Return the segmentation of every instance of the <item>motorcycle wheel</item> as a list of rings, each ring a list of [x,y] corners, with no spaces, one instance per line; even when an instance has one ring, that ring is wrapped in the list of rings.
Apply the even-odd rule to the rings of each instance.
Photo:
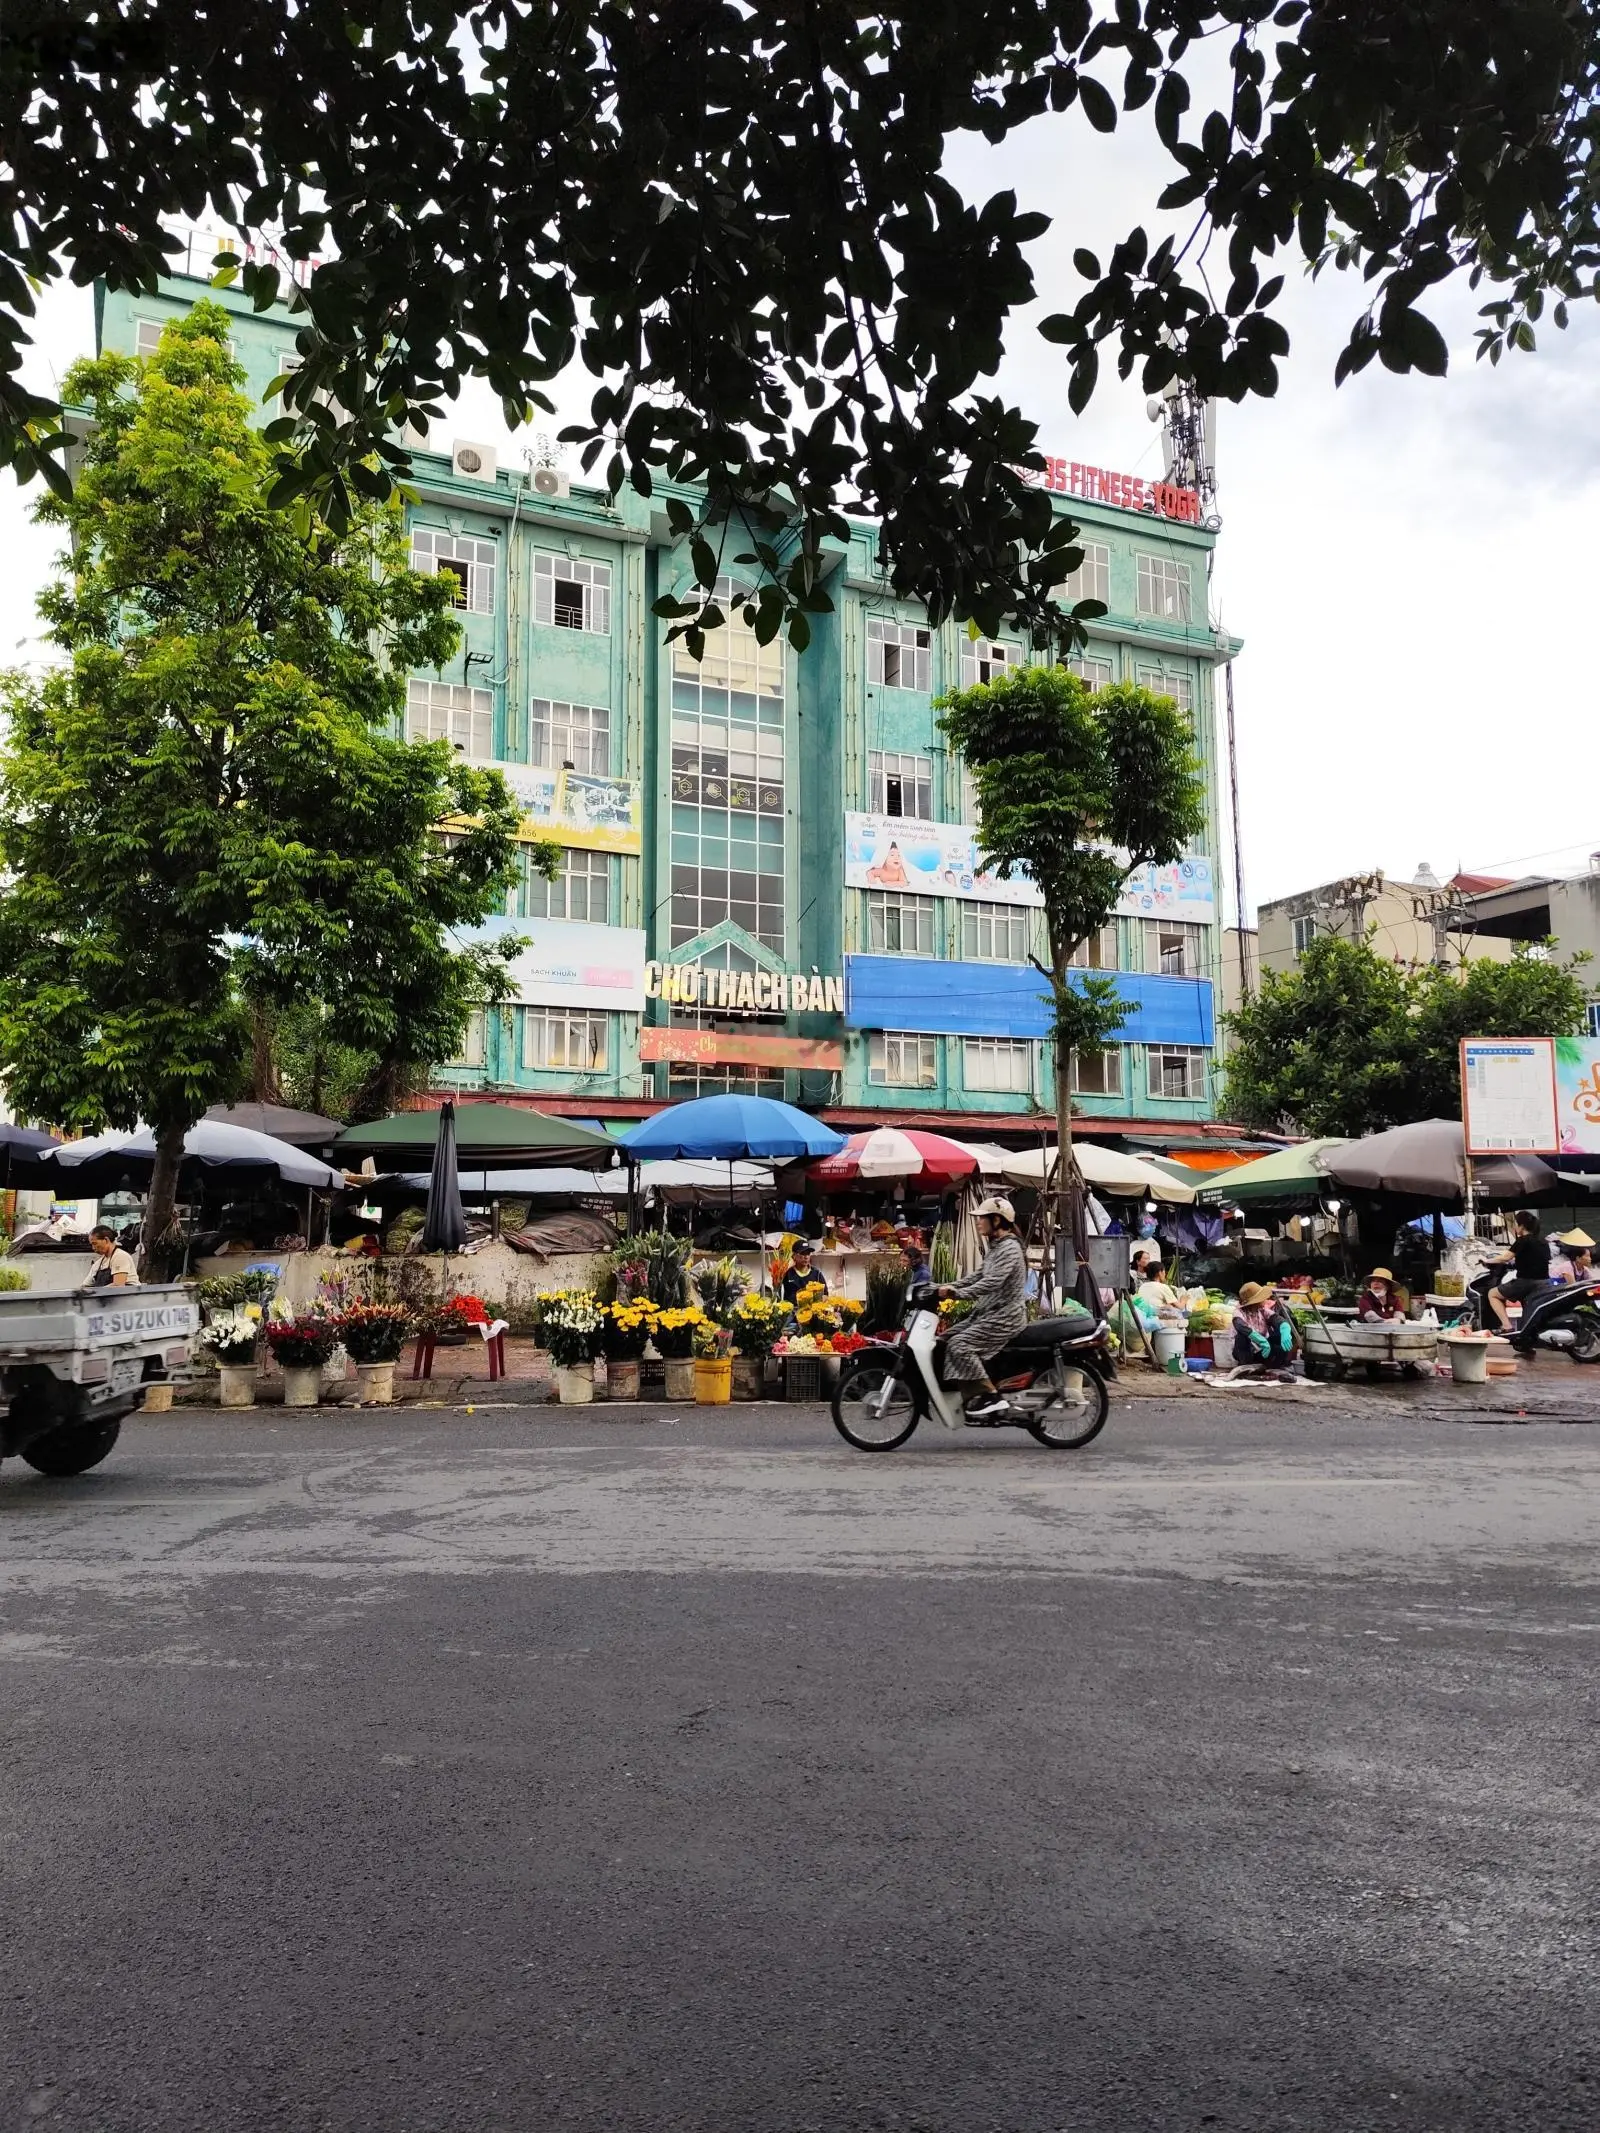
[[[118,1439],[121,1424],[119,1418],[108,1421],[85,1423],[59,1427],[33,1439],[21,1448],[20,1457],[41,1474],[53,1477],[69,1477],[83,1473],[99,1463],[110,1453]]]
[[[1600,1318],[1591,1313],[1576,1314],[1569,1322],[1574,1332],[1574,1344],[1568,1352],[1574,1363],[1589,1364],[1600,1362]]]
[[[1057,1396],[1026,1426],[1036,1441],[1048,1449],[1075,1449],[1088,1445],[1103,1429],[1109,1413],[1109,1392],[1103,1379],[1095,1372],[1067,1364],[1066,1371],[1076,1370],[1081,1379],[1081,1391],[1073,1394],[1062,1381],[1060,1365],[1056,1371]]]
[[[832,1418],[838,1431],[854,1448],[871,1452],[892,1450],[910,1438],[922,1415],[915,1391],[905,1367],[895,1359],[874,1358],[842,1372],[831,1401]]]

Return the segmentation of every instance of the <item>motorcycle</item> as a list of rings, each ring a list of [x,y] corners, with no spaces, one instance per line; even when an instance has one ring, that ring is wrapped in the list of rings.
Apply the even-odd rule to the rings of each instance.
[[[969,1422],[964,1412],[962,1388],[945,1386],[939,1373],[938,1289],[922,1285],[909,1292],[900,1339],[880,1339],[857,1351],[843,1368],[832,1398],[833,1423],[849,1444],[863,1451],[887,1451],[903,1445],[930,1411],[948,1428],[1021,1427],[1049,1449],[1076,1449],[1088,1445],[1104,1427],[1109,1407],[1108,1379],[1116,1373],[1106,1321],[1060,1315],[1039,1319],[1022,1328],[989,1363],[990,1375],[1009,1403],[1009,1411]]]
[[[1523,1301],[1520,1323],[1505,1335],[1514,1352],[1531,1357],[1542,1347],[1565,1352],[1576,1364],[1600,1363],[1600,1280],[1571,1284],[1548,1284]],[[1488,1291],[1509,1273],[1506,1267],[1489,1268],[1467,1286],[1474,1324],[1497,1331],[1497,1322],[1488,1303]]]

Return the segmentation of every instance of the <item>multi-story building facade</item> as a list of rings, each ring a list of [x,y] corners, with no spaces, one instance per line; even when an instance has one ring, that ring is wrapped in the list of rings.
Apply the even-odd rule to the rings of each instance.
[[[591,1114],[636,1115],[667,1099],[730,1087],[785,1095],[846,1124],[897,1115],[999,1131],[1052,1110],[1045,1007],[1030,957],[1044,953],[1042,915],[1026,887],[984,876],[964,776],[937,732],[937,698],[1024,659],[1020,641],[981,641],[894,598],[875,564],[875,530],[861,524],[829,559],[832,605],[803,654],[781,641],[762,647],[735,614],[697,663],[652,610],[657,598],[690,589],[688,549],[671,535],[662,501],[584,487],[550,468],[498,466],[492,449],[458,442],[449,453],[418,451],[406,508],[414,567],[452,577],[462,645],[446,670],[409,677],[407,727],[502,769],[527,806],[527,832],[564,845],[559,882],[526,871],[501,922],[534,941],[519,963],[516,1007],[480,1018],[439,1085]],[[1173,696],[1191,715],[1207,793],[1207,826],[1183,866],[1138,884],[1082,961],[1113,976],[1132,1009],[1119,1043],[1075,1069],[1085,1117],[1158,1129],[1209,1117],[1218,957],[1215,673],[1239,647],[1208,622],[1206,566],[1216,533],[1127,478],[1056,461],[1049,485],[1069,491],[1086,552],[1075,595],[1108,603],[1079,668],[1092,683],[1134,679]],[[148,352],[166,319],[207,293],[232,312],[234,348],[259,396],[293,351],[292,320],[179,277],[150,297],[105,296],[98,312],[102,346]]]

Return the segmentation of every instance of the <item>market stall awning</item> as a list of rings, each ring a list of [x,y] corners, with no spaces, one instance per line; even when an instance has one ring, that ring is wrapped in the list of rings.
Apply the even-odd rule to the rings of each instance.
[[[331,1146],[341,1130],[339,1122],[321,1115],[277,1104],[246,1102],[237,1104],[212,1106],[203,1116],[205,1120],[244,1128],[307,1149],[323,1150]]]
[[[1376,1192],[1425,1200],[1442,1209],[1464,1205],[1466,1185],[1464,1130],[1460,1120],[1439,1119],[1414,1122],[1336,1145],[1324,1167],[1344,1190]],[[1558,1196],[1561,1184],[1553,1168],[1536,1154],[1503,1154],[1473,1159],[1474,1194],[1480,1201],[1507,1204]]]
[[[281,1184],[327,1190],[342,1186],[342,1176],[324,1162],[283,1141],[243,1128],[203,1118],[187,1132],[180,1181],[191,1192],[204,1176],[213,1174],[246,1180],[276,1177]],[[147,1182],[155,1164],[155,1136],[149,1127],[132,1132],[109,1133],[61,1145],[40,1158],[42,1178],[67,1184],[86,1195],[105,1195],[128,1183],[138,1188]]]
[[[480,1102],[460,1105],[454,1113],[458,1168],[466,1172],[560,1165],[589,1170],[607,1168],[617,1159],[617,1144],[610,1138],[569,1121],[515,1105]],[[380,1170],[412,1170],[431,1166],[440,1128],[441,1111],[431,1109],[401,1113],[343,1130],[334,1144],[335,1158],[355,1170],[369,1155]]]
[[[807,1179],[823,1188],[860,1183],[904,1181],[938,1185],[976,1174],[979,1159],[962,1143],[926,1131],[881,1127],[852,1135],[837,1153],[809,1165]]]
[[[1254,1205],[1281,1204],[1285,1206],[1315,1204],[1331,1192],[1337,1195],[1338,1188],[1330,1179],[1322,1158],[1329,1152],[1346,1144],[1335,1137],[1311,1139],[1206,1179],[1197,1186],[1195,1198],[1202,1205]]]
[[[1088,1141],[1071,1144],[1083,1178],[1098,1193],[1116,1198],[1153,1199],[1175,1205],[1189,1205],[1195,1198],[1195,1186],[1182,1182],[1145,1161]],[[1002,1175],[1008,1183],[1042,1188],[1050,1182],[1058,1150],[1053,1146],[1008,1153]]]

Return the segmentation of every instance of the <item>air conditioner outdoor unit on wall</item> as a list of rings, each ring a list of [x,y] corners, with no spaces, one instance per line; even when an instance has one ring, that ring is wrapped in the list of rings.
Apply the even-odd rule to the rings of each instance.
[[[534,492],[544,498],[561,499],[569,497],[571,488],[570,478],[564,473],[552,467],[544,466],[534,469],[531,479]]]
[[[495,447],[457,439],[452,446],[452,470],[459,476],[493,482],[496,476],[497,458]]]

